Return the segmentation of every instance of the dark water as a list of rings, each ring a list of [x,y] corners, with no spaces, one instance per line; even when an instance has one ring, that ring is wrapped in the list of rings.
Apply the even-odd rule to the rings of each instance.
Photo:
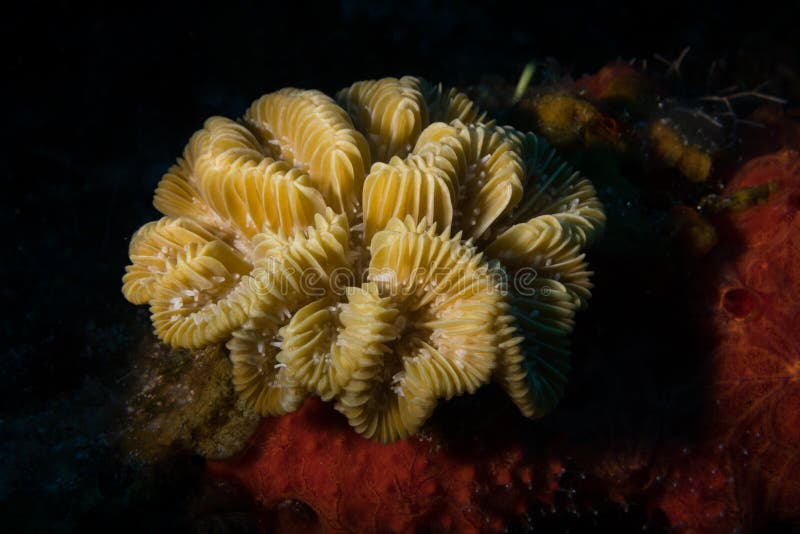
[[[358,79],[410,73],[455,86],[498,80],[514,83],[524,63],[551,59],[551,72],[576,77],[617,58],[674,58],[688,45],[685,88],[701,85],[712,61],[724,66],[726,80],[752,86],[772,78],[774,91],[798,103],[800,54],[795,28],[800,10],[752,4],[738,11],[722,1],[708,5],[650,4],[634,9],[600,3],[571,8],[554,1],[523,9],[510,4],[467,3],[456,8],[441,2],[330,2],[324,7],[227,1],[207,10],[191,6],[131,7],[117,12],[102,6],[76,8],[64,3],[34,5],[25,12],[3,17],[5,118],[2,164],[4,240],[0,294],[6,313],[2,325],[2,365],[0,373],[0,513],[13,529],[67,531],[96,525],[127,529],[135,517],[143,529],[194,528],[183,506],[198,491],[193,483],[195,460],[188,458],[167,474],[142,474],[117,459],[109,442],[121,394],[117,386],[126,371],[126,356],[142,335],[142,313],[124,301],[119,290],[130,234],[144,222],[157,217],[150,203],[156,182],[206,116],[218,114],[235,117],[257,96],[284,86],[317,88],[330,93]],[[679,305],[680,294],[615,297],[612,288],[623,279],[612,272],[626,261],[617,247],[597,256],[597,282],[597,297],[578,329],[604,341],[592,351],[624,347],[631,353],[649,350],[666,357],[673,346],[647,346],[648,338],[665,332],[656,325]],[[629,304],[662,297],[649,322],[637,319]],[[679,363],[672,367],[625,371],[670,381],[682,372]],[[612,323],[601,318],[614,315],[638,330],[635,336],[605,335]],[[635,403],[635,392],[609,400],[608,410]]]

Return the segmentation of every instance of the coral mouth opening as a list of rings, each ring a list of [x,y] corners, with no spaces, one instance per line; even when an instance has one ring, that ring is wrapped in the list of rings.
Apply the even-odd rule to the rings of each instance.
[[[405,378],[404,363],[407,359],[412,359],[420,355],[420,350],[424,347],[425,341],[431,339],[433,331],[425,326],[425,310],[411,311],[401,311],[394,322],[395,338],[386,344],[391,350],[384,355],[382,372],[380,382],[388,387],[380,388],[376,393],[375,401],[377,405],[384,406],[395,396],[403,396],[403,382]]]

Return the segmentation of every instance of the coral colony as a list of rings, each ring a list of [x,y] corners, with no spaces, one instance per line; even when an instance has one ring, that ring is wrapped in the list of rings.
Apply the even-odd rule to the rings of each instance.
[[[544,139],[493,123],[462,93],[412,77],[357,82],[332,98],[316,90],[284,89],[261,97],[236,121],[220,117],[209,118],[157,186],[154,205],[165,217],[142,227],[133,235],[123,293],[134,304],[149,304],[157,336],[174,347],[196,349],[225,342],[233,368],[233,386],[241,398],[261,415],[279,415],[295,411],[310,394],[332,402],[360,435],[386,443],[415,434],[432,414],[438,400],[471,393],[492,379],[500,384],[525,416],[539,417],[550,411],[562,396],[569,366],[569,339],[576,311],[586,306],[592,285],[582,250],[600,233],[606,219],[591,182],[556,156]]]

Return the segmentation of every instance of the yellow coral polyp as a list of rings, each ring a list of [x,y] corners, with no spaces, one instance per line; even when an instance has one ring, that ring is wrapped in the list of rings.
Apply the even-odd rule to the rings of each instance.
[[[339,355],[339,348],[337,344],[337,336],[339,327],[336,301],[331,298],[323,298],[312,302],[295,313],[288,324],[280,329],[279,334],[282,340],[281,351],[276,358],[279,364],[286,368],[288,375],[295,377],[311,391],[327,401],[335,397],[340,392],[340,385],[337,379],[336,367],[333,363],[333,358]]]
[[[222,341],[247,320],[257,299],[251,288],[250,265],[237,251],[222,241],[213,241],[203,245],[193,243],[186,245],[168,265],[166,272],[159,281],[150,302],[153,324],[157,335],[166,342],[176,347],[199,348],[205,345]]]
[[[351,266],[352,255],[349,244],[349,225],[346,217],[333,211],[329,208],[325,215],[317,214],[313,224],[302,230],[297,229],[290,235],[281,230],[273,232],[265,228],[264,232],[255,236],[253,241],[255,262],[260,269],[272,273],[271,283],[280,284],[280,290],[289,302],[303,304],[314,298],[321,298],[327,293],[336,289],[336,284],[341,283],[341,277],[346,281],[354,281],[355,275]]]
[[[575,231],[568,225],[563,224],[552,215],[543,215],[526,222],[515,225],[498,236],[487,248],[487,254],[500,259],[512,275],[520,269],[533,268],[539,276],[559,282],[585,306],[590,298],[592,285],[590,281],[591,274],[580,250],[580,239],[574,235]]]
[[[318,91],[288,88],[262,97],[253,103],[245,115],[244,121],[256,131],[263,143],[272,146],[282,160],[297,168],[307,171],[313,185],[323,194],[329,205],[339,212],[351,216],[358,203],[358,195],[366,172],[370,164],[370,153],[364,136],[354,129],[349,116],[331,98]]]
[[[193,243],[203,244],[216,239],[206,228],[190,219],[165,217],[157,221],[148,223],[141,227],[133,236],[129,248],[129,256],[134,263],[126,268],[126,274],[123,278],[123,293],[128,300],[136,304],[147,304],[153,295],[155,287],[166,272],[169,261],[175,258],[185,245]]]
[[[174,217],[186,217],[216,229],[218,234],[241,248],[248,248],[250,239],[266,225],[270,228],[290,231],[296,227],[303,228],[312,223],[314,214],[324,211],[326,205],[322,194],[312,187],[309,176],[286,162],[273,160],[270,147],[260,145],[255,136],[241,124],[221,117],[214,117],[206,121],[204,127],[192,136],[181,160],[163,178],[157,189],[154,204],[161,212]]]
[[[285,414],[298,409],[308,395],[307,389],[287,371],[286,367],[277,360],[280,349],[280,339],[276,327],[280,319],[272,317],[257,317],[252,319],[242,328],[235,331],[227,344],[233,368],[233,384],[240,397],[259,414],[275,416]]]
[[[375,163],[365,183],[364,192],[364,210],[365,240],[369,241],[376,232],[385,227],[392,218],[409,215],[416,221],[425,221],[448,227],[453,219],[454,196],[451,184],[445,176],[434,168],[413,166],[396,157],[391,160],[390,164]]]
[[[493,124],[465,94],[409,76],[359,82],[337,94],[338,102],[315,90],[285,89],[258,98],[239,121],[218,117],[207,120],[157,186],[154,204],[166,217],[143,226],[130,241],[130,264],[123,279],[123,293],[130,302],[150,305],[156,335],[173,346],[191,348],[225,342],[233,367],[233,387],[245,403],[263,416],[277,416],[296,410],[310,394],[332,402],[358,434],[386,443],[418,433],[441,400],[472,393],[494,379],[527,417],[540,417],[552,410],[562,396],[569,369],[569,339],[577,311],[587,305],[592,289],[584,248],[600,234],[606,218],[592,184],[536,136]]]
[[[399,79],[389,78],[357,82],[337,95],[338,101],[351,116],[357,128],[365,133],[373,159],[378,162],[385,162],[395,156],[405,157],[411,149],[418,136],[429,120],[421,81],[417,78],[406,76]]]
[[[459,226],[468,237],[478,238],[498,219],[510,211],[520,200],[523,192],[522,183],[524,176],[521,153],[517,138],[509,136],[503,129],[481,125],[464,124],[458,118],[449,124],[440,123],[432,125],[424,131],[418,140],[413,153],[431,159],[437,167],[444,166],[458,190],[460,211]]]
[[[523,196],[505,220],[496,225],[496,230],[507,229],[511,224],[524,221],[540,215],[551,215],[563,224],[571,227],[574,233],[574,238],[584,246],[590,244],[602,231],[605,225],[606,217],[603,208],[592,183],[566,161],[562,161],[544,139],[530,133],[524,134],[512,129],[507,129],[508,134],[516,139],[521,146],[525,172],[523,184]]]

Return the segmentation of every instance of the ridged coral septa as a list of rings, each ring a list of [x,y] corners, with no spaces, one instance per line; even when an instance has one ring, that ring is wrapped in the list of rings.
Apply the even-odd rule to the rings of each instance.
[[[287,373],[309,390],[328,402],[340,392],[340,385],[336,375],[336,368],[333,361],[339,350],[337,340],[338,328],[338,304],[332,297],[319,299],[303,307],[295,313],[288,324],[280,329],[279,335],[282,340],[281,351],[276,358],[279,364],[285,366]]]
[[[415,382],[406,379],[405,370],[407,363],[393,345],[402,332],[402,321],[399,309],[391,297],[380,297],[377,285],[370,283],[358,288],[349,288],[347,292],[347,303],[343,304],[340,319],[343,326],[337,343],[338,357],[334,359],[338,375],[342,383],[342,389],[335,408],[345,415],[355,430],[366,437],[386,442],[405,437],[416,432],[432,412],[436,402],[432,390],[421,388]]]
[[[301,305],[337,289],[342,280],[349,281],[355,278],[351,262],[352,258],[349,241],[349,225],[346,217],[328,208],[325,214],[316,214],[313,224],[302,230],[298,229],[289,234],[281,230],[277,232],[266,230],[253,238],[255,264],[260,270],[273,273],[272,281],[280,286],[280,290],[287,296],[287,301]]]
[[[242,328],[236,331],[226,345],[229,351],[229,357],[233,366],[233,384],[242,399],[258,413],[262,415],[282,415],[298,409],[309,393],[301,382],[295,379],[277,357],[281,349],[280,336],[276,328],[280,318],[262,316],[252,319]]]
[[[562,398],[570,366],[569,335],[574,325],[574,316],[577,306],[573,297],[561,283],[545,279],[530,284],[531,295],[510,294],[507,304],[503,304],[497,321],[499,352],[494,378],[526,417],[539,418],[549,413]]]
[[[539,417],[551,411],[563,394],[569,368],[569,339],[577,310],[587,305],[592,287],[583,249],[600,235],[606,218],[593,185],[537,136],[496,125],[463,93],[410,76],[358,82],[337,94],[338,102],[318,91],[288,88],[259,97],[238,121],[212,116],[191,138],[181,158],[162,176],[153,203],[166,217],[143,226],[132,238],[122,292],[131,303],[149,304],[156,335],[174,347],[197,348],[225,342],[233,365],[233,386],[246,405],[263,415],[280,415],[297,409],[310,394],[332,402],[359,434],[384,442],[409,437],[423,426],[439,400],[472,393],[494,378],[526,417]]]
[[[307,172],[313,185],[321,192],[329,205],[339,212],[352,217],[360,201],[358,193],[370,164],[370,153],[367,143],[362,134],[355,130],[349,116],[331,98],[318,91],[288,88],[264,96],[254,102],[245,114],[244,120],[258,135],[263,143],[271,146],[289,165]]]
[[[389,78],[357,82],[338,93],[337,99],[344,109],[349,113],[358,129],[365,133],[373,159],[377,162],[387,162],[394,156],[404,157],[409,153],[421,131],[429,123],[427,106],[422,90],[422,81],[418,78],[406,76],[399,79]]]
[[[474,250],[460,241],[458,237],[449,237],[449,232],[435,233],[435,226],[427,226],[423,223],[417,224],[408,216],[405,221],[393,220],[386,229],[375,236],[371,244],[372,254],[369,276],[386,293],[392,295],[398,304],[403,322],[402,334],[409,338],[413,346],[434,361],[441,355],[452,367],[452,374],[442,368],[435,375],[446,380],[431,382],[435,396],[447,398],[473,391],[490,377],[496,355],[496,338],[492,327],[503,293],[495,274]]]
[[[156,287],[167,270],[168,263],[175,259],[184,246],[194,243],[203,244],[215,239],[214,235],[206,228],[190,219],[165,217],[157,221],[145,224],[132,236],[129,248],[129,257],[133,263],[126,267],[126,274],[123,278],[123,293],[128,300],[135,304],[146,304],[153,296]]]
[[[250,275],[251,265],[234,249],[222,241],[213,241],[203,245],[193,243],[185,246],[167,266],[166,272],[161,279],[150,302],[153,323],[157,336],[174,347],[197,348],[224,340],[237,328],[246,322],[257,298],[252,288]]]
[[[603,207],[591,182],[570,164],[558,157],[554,149],[542,138],[532,133],[523,133],[511,128],[506,128],[507,133],[516,139],[521,147],[525,170],[524,194],[517,207],[509,214],[508,223],[521,222],[540,215],[552,215],[564,223],[572,226],[582,246],[591,244],[604,229],[606,218]]]
[[[513,276],[521,270],[530,270],[529,274],[561,282],[572,295],[585,307],[591,295],[591,274],[580,247],[583,237],[573,226],[564,224],[552,215],[542,215],[527,222],[514,225],[496,238],[486,249],[488,255],[500,260]]]
[[[377,163],[373,167],[365,183],[363,195],[365,235],[365,240],[369,241],[376,232],[384,228],[391,218],[410,216],[417,221],[425,220],[429,223],[436,223],[443,227],[451,225],[453,217],[454,192],[450,183],[445,176],[434,168],[413,166],[398,158],[393,158],[390,164]]]

